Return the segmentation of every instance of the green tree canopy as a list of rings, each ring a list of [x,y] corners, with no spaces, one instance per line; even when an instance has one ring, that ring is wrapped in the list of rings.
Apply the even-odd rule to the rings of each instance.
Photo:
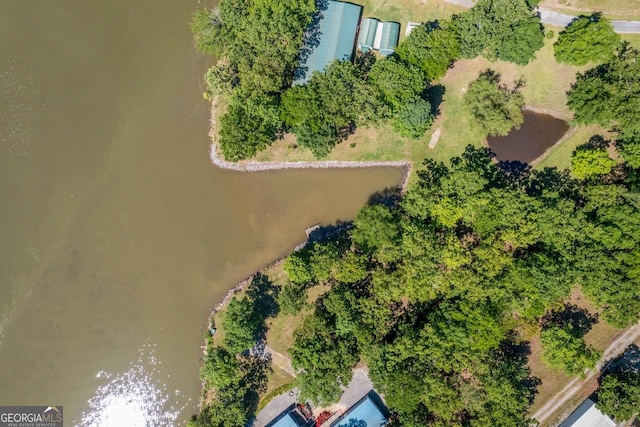
[[[396,53],[402,60],[419,68],[424,73],[428,80],[435,80],[443,77],[449,68],[458,57],[460,53],[460,47],[458,37],[455,28],[449,21],[438,23],[427,23],[413,29],[410,35],[397,46]]]
[[[573,175],[580,179],[587,179],[596,177],[610,173],[612,169],[616,164],[615,160],[611,159],[605,148],[599,148],[587,146],[583,146],[573,151],[571,169]]]
[[[574,180],[567,171],[522,169],[513,171],[493,162],[490,150],[467,147],[462,154],[446,164],[427,159],[410,189],[397,204],[366,206],[356,217],[353,228],[330,248],[318,252],[318,261],[332,267],[322,269],[330,278],[311,315],[294,334],[294,360],[308,394],[326,402],[336,399],[357,360],[365,362],[376,390],[382,392],[399,423],[409,426],[525,426],[536,385],[527,366],[526,345],[521,333],[543,321],[542,316],[568,299],[573,286],[579,283],[590,302],[602,310],[600,317],[618,328],[637,322],[640,315],[640,214],[637,189],[623,180]],[[577,328],[552,324],[540,333],[546,362],[574,374],[595,365],[600,353],[587,346]]]
[[[400,135],[416,139],[422,137],[431,126],[433,122],[434,118],[431,112],[432,108],[431,104],[427,101],[421,98],[416,98],[400,108],[393,122],[393,129]]]
[[[581,16],[572,21],[559,35],[558,39],[554,44],[554,54],[558,62],[581,66],[590,62],[603,62],[609,60],[614,56],[616,47],[620,41],[620,36],[614,32],[613,28],[608,20],[599,13],[595,13],[590,16]]]
[[[630,420],[636,414],[640,413],[640,372],[631,370],[620,370],[606,374],[602,379],[597,393],[598,399],[596,406],[604,413],[613,417],[619,422]]]
[[[605,127],[613,127],[630,136],[640,133],[640,103],[628,101],[640,98],[640,52],[627,44],[623,44],[618,53],[611,61],[586,71],[578,74],[576,82],[568,93],[568,105],[574,112],[576,122],[580,124],[598,124]]]
[[[225,44],[227,34],[226,33],[227,29],[224,25],[220,16],[220,12],[218,8],[212,9],[202,9],[194,13],[190,26],[194,36],[195,47],[203,53],[220,54]]]
[[[295,340],[290,352],[294,368],[306,370],[300,376],[299,386],[303,396],[319,404],[334,402],[342,395],[341,385],[347,386],[352,376],[352,369],[358,360],[357,351],[353,337],[337,335],[331,316],[316,311],[316,314],[306,318],[301,326],[294,333]]]
[[[380,91],[386,104],[396,111],[419,94],[426,89],[427,82],[417,67],[391,57],[389,58],[376,61],[369,72],[368,77],[371,84]]]
[[[253,347],[257,339],[262,326],[261,319],[254,314],[254,302],[249,298],[243,298],[241,299],[233,298],[230,302],[225,310],[222,325],[224,332],[224,342],[228,349],[234,353],[249,349]]]
[[[521,65],[525,65],[535,57],[535,52],[544,45],[543,27],[537,14],[532,11],[532,6],[525,0],[479,0],[471,9],[454,17],[453,21],[459,35],[462,58],[473,58],[482,54],[491,60],[498,59],[515,63]]]
[[[288,315],[293,315],[299,312],[303,308],[307,298],[306,290],[304,287],[291,283],[286,283],[279,292],[278,297],[278,304],[281,313]]]
[[[205,77],[206,88],[205,97],[206,99],[210,100],[219,95],[231,95],[233,89],[238,83],[237,74],[226,64],[220,62],[213,66],[206,72]]]
[[[291,0],[283,3],[277,0],[221,0],[216,8],[200,10],[194,14],[191,24],[196,47],[206,53],[213,53],[222,58],[225,65],[212,67],[205,76],[207,87],[206,97],[221,95],[229,97],[227,110],[220,121],[219,142],[221,150],[227,160],[238,161],[252,156],[272,143],[282,126],[279,116],[280,94],[291,84],[303,43],[304,33],[316,11],[316,0]]]
[[[500,75],[488,69],[470,84],[464,97],[466,107],[487,134],[494,136],[498,135],[505,136],[514,128],[519,128],[525,120],[522,111],[524,104],[524,98],[520,91],[518,83],[513,90],[500,84]]]
[[[584,370],[594,368],[601,355],[601,353],[586,345],[582,337],[578,336],[570,326],[558,327],[560,326],[553,326],[541,331],[540,338],[543,349],[542,360],[550,367],[562,370],[569,375],[584,374]]]
[[[616,142],[616,147],[618,151],[627,164],[631,167],[636,169],[640,169],[640,136],[625,136]]]
[[[335,61],[323,71],[315,73],[305,86],[293,86],[282,95],[281,117],[296,135],[300,145],[311,150],[317,158],[325,157],[337,142],[352,131],[357,125],[369,122],[383,105],[381,94],[366,83],[365,76],[361,69],[349,61]]]

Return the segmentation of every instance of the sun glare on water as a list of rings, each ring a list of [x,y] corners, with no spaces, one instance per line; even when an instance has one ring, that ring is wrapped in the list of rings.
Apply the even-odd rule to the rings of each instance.
[[[123,373],[115,375],[103,372],[98,372],[97,377],[107,379],[108,383],[99,387],[94,395],[89,401],[90,410],[84,413],[78,427],[145,427],[149,426],[170,427],[175,425],[181,412],[188,402],[181,397],[179,390],[170,393],[165,385],[159,381],[158,362],[154,355],[153,346],[145,345],[140,351],[140,355],[136,361],[131,363],[130,369]]]

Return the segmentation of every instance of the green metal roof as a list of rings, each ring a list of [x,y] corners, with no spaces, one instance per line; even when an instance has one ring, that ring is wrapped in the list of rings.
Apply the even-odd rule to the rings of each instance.
[[[298,75],[293,85],[300,85],[309,81],[314,71],[322,71],[330,63],[336,60],[351,60],[355,44],[357,31],[362,9],[359,5],[337,1],[329,0],[327,9],[321,12],[321,18],[319,24],[319,43],[308,56],[305,62],[300,64]]]
[[[393,53],[398,44],[400,29],[400,24],[396,22],[383,22],[382,35],[379,49],[381,54],[387,56]]]
[[[379,19],[373,18],[365,18],[360,25],[360,28],[358,42],[358,46],[364,53],[374,48],[374,44],[377,28],[380,23]]]

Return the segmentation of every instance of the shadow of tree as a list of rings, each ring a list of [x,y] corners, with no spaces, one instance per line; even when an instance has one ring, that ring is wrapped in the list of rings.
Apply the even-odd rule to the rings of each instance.
[[[401,198],[401,190],[397,187],[387,187],[387,188],[377,191],[371,194],[367,202],[368,205],[383,205],[389,207],[394,207],[400,202]]]
[[[443,100],[443,98],[446,92],[446,88],[442,85],[438,84],[438,85],[431,86],[426,89],[422,96],[427,101],[431,104],[431,114],[435,117],[440,114],[440,106]]]
[[[247,296],[254,301],[254,314],[259,317],[260,321],[264,326],[264,321],[269,317],[273,317],[277,315],[279,311],[279,307],[277,301],[279,287],[275,286],[268,276],[258,273],[260,274],[255,275],[251,283],[248,287],[246,292]],[[263,326],[263,334],[266,333],[266,327]]]
[[[265,344],[259,341],[254,348],[249,353],[242,353],[239,358],[239,369],[242,373],[242,377],[239,386],[247,390],[243,398],[245,407],[250,415],[248,419],[253,419],[260,400],[260,395],[267,391],[268,381],[268,374],[272,372],[272,363],[271,354],[265,350]]]
[[[303,44],[298,59],[300,66],[294,72],[294,80],[302,79],[307,77],[308,67],[304,66],[309,57],[319,45],[322,34],[320,30],[320,23],[323,18],[325,12],[328,8],[328,0],[316,0],[317,12],[312,16],[312,21],[306,30],[303,39]]]
[[[607,361],[603,364],[598,381],[600,385],[605,371],[614,372],[621,372],[625,373],[630,372],[640,372],[640,348],[636,345],[632,343],[622,354],[615,358]]]
[[[349,419],[346,425],[348,427],[367,427],[368,425],[366,421],[358,419],[352,418],[353,419]]]
[[[550,325],[569,326],[572,328],[572,334],[577,337],[583,337],[598,321],[597,315],[590,314],[588,311],[575,305],[573,305],[566,303],[563,309],[564,310],[547,313],[541,320],[541,324],[543,328]]]
[[[523,188],[529,183],[532,169],[529,164],[517,160],[513,161],[502,161],[498,162],[497,166],[502,173],[507,183],[512,186],[518,188]]]
[[[523,366],[527,366],[528,357],[531,353],[530,343],[527,341],[516,341],[516,336],[511,336],[504,340],[498,350],[499,357],[505,360],[509,360],[518,365]],[[538,388],[542,383],[540,378],[529,375],[527,378],[520,382],[520,384],[526,391],[529,405],[533,404],[535,397],[538,393]]]
[[[352,228],[352,223],[347,221],[338,221],[332,225],[324,225],[317,228],[310,233],[308,239],[308,244],[325,241],[335,237],[342,232],[348,230]]]

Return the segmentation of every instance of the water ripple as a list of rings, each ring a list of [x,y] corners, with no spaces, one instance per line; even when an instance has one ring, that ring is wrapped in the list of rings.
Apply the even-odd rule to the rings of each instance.
[[[82,414],[82,420],[76,427],[144,427],[148,426],[167,427],[176,425],[180,414],[186,407],[190,400],[182,398],[179,390],[170,392],[164,383],[160,381],[161,376],[157,366],[162,363],[155,356],[155,345],[145,344],[139,351],[139,356],[126,372],[119,374],[113,374],[103,371],[98,372],[96,377],[110,381],[99,387],[94,395],[89,401],[90,410]]]

